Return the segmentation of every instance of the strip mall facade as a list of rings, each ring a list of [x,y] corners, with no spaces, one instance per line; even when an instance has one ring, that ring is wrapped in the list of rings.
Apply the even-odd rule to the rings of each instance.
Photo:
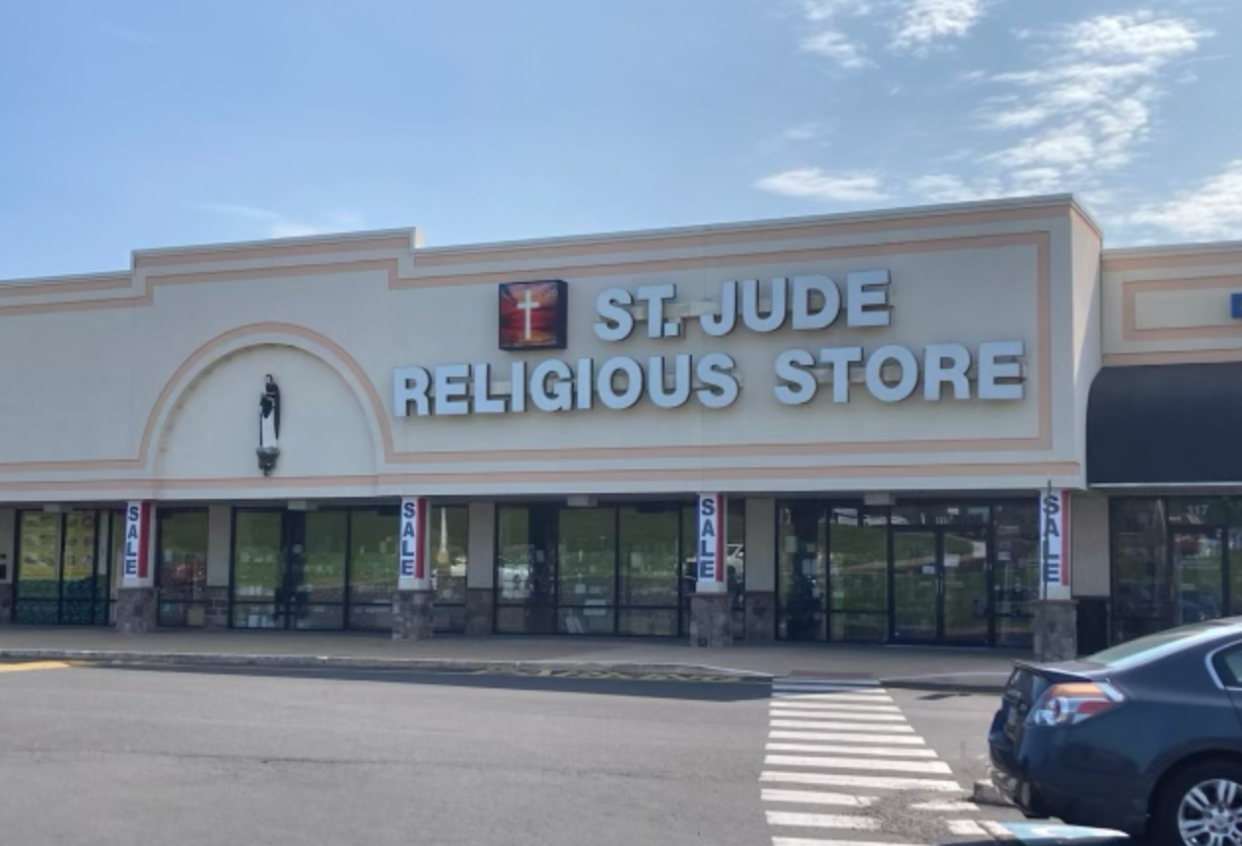
[[[696,644],[792,640],[1030,647],[1037,631],[1045,652],[1084,649],[1242,607],[1242,466],[1233,437],[1242,419],[1242,328],[1231,296],[1242,289],[1242,244],[1104,250],[1099,229],[1069,196],[877,213],[463,247],[421,248],[416,230],[135,252],[130,271],[0,285],[0,624],[391,631],[400,638],[438,633],[687,636]]]

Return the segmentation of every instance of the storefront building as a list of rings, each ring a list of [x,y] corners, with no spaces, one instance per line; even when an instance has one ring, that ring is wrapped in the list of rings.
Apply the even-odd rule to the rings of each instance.
[[[701,645],[780,640],[1076,648],[1242,607],[1242,469],[1231,471],[1230,415],[1242,416],[1242,390],[1231,392],[1242,342],[1230,295],[1242,287],[1242,246],[1103,251],[1099,229],[1071,197],[1056,197],[852,215],[463,247],[421,248],[416,230],[135,252],[128,272],[0,284],[0,624],[390,631],[396,636],[540,634],[681,637]]]

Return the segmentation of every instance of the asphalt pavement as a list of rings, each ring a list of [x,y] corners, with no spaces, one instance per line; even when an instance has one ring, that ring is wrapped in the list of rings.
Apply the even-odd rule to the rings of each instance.
[[[985,771],[985,736],[995,696],[897,690],[800,678],[775,681],[669,681],[584,674],[457,673],[318,668],[81,666],[46,662],[0,665],[0,830],[4,844],[131,846],[135,843],[219,844],[540,844],[546,846],[633,844],[916,844],[991,843],[1010,836],[1002,824],[1020,819],[1017,812],[967,803],[970,785]]]

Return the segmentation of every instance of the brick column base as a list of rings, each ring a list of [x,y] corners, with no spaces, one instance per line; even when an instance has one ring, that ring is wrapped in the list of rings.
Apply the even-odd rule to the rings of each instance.
[[[468,588],[466,594],[466,614],[465,635],[475,637],[485,637],[493,634],[494,605],[494,590],[487,588]]]
[[[1054,662],[1072,660],[1078,658],[1077,627],[1077,603],[1072,600],[1039,600],[1031,603],[1033,612],[1034,653],[1036,660],[1043,662]]]
[[[433,635],[434,607],[434,593],[430,591],[405,591],[399,590],[393,594],[392,639],[397,640],[429,640]]]
[[[695,647],[728,647],[734,645],[732,599],[728,593],[712,594],[696,594],[691,597],[690,646]]]
[[[116,612],[116,629],[123,634],[138,634],[153,632],[157,626],[157,593],[155,587],[131,587],[119,589],[117,593]]]

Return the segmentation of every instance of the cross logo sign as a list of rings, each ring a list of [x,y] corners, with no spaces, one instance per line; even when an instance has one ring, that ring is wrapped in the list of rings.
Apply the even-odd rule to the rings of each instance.
[[[499,286],[499,348],[508,351],[535,350],[560,350],[566,347],[567,319],[566,315],[567,297],[566,282],[558,280],[504,283]]]

